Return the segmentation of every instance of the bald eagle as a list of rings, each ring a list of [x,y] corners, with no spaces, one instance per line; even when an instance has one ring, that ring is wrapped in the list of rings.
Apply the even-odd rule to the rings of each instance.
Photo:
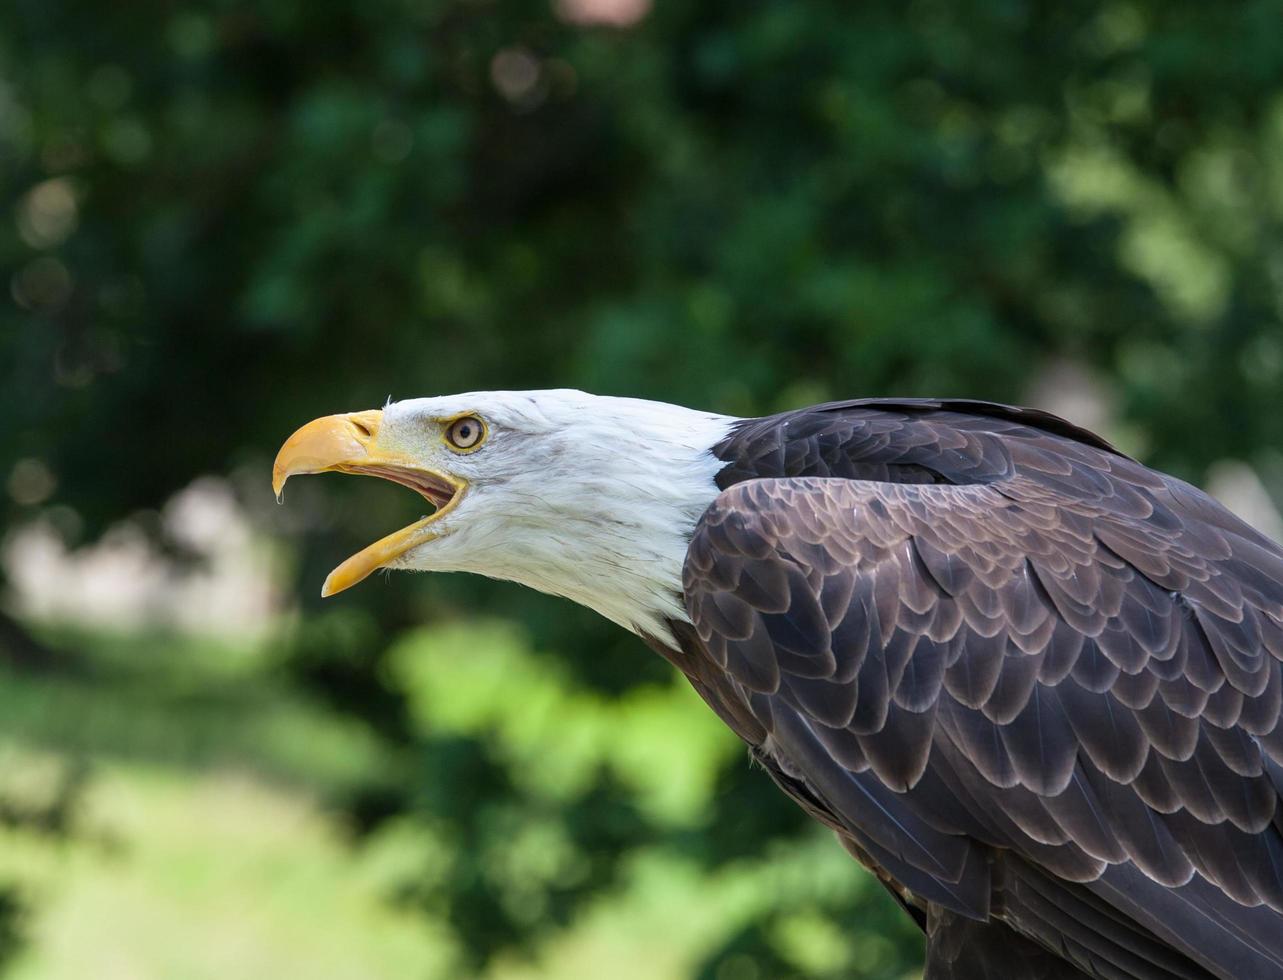
[[[582,603],[636,634],[679,669],[778,785],[876,876],[927,935],[927,978],[1283,978],[1283,550],[1193,486],[1143,466],[1091,433],[1041,411],[973,401],[904,399],[837,402],[761,418],[739,419],[658,403],[561,391],[479,393],[417,399],[311,421],[284,443],[273,469],[277,493],[291,474],[338,471],[379,476],[417,490],[436,509],[343,562],[324,582],[324,596],[349,588],[376,569],[462,570],[517,582]]]

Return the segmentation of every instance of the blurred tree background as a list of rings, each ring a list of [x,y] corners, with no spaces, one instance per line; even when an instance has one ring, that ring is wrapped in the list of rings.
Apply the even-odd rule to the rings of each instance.
[[[267,488],[274,449],[303,420],[404,397],[471,389],[577,386],[750,415],[846,395],[953,395],[1046,403],[1098,427],[1150,463],[1222,489],[1274,533],[1283,477],[1283,1],[1212,4],[1190,0],[815,2],[620,0],[9,1],[0,6],[0,518],[6,526],[0,656],[0,965],[18,977],[337,977],[888,978],[913,976],[921,942],[877,887],[781,797],[690,693],[639,643],[570,605],[504,585],[452,577],[376,579],[321,606],[323,574],[346,555],[419,514],[416,498],[375,481],[303,480],[278,510]]]

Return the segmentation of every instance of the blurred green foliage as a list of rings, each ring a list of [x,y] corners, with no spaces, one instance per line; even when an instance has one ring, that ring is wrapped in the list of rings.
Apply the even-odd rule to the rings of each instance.
[[[249,680],[201,681],[190,712],[161,709],[137,672],[103,750],[123,754],[146,717],[176,745],[224,733],[235,755],[295,704],[313,704],[321,792],[347,815],[358,851],[411,840],[388,889],[441,931],[463,974],[523,951],[542,957],[569,927],[643,879],[676,875],[725,914],[693,921],[705,935],[694,972],[711,979],[899,975],[915,961],[918,941],[892,908],[766,784],[653,656],[589,614],[509,586],[451,579],[374,581],[321,610],[312,597],[326,569],[417,512],[412,497],[369,481],[308,481],[281,514],[268,508],[266,464],[285,434],[312,416],[449,390],[572,385],[750,415],[831,397],[896,393],[1020,399],[1044,362],[1070,357],[1101,373],[1116,391],[1127,447],[1193,480],[1226,455],[1275,467],[1283,428],[1283,1],[1149,0],[819,3],[430,0],[91,3],[86,0],[9,0],[0,9],[0,255],[7,293],[0,303],[0,518],[9,526],[45,517],[75,544],[130,514],[164,539],[153,509],[199,473],[232,473],[256,519],[290,542],[305,615]],[[90,718],[116,687],[71,674],[45,714]],[[326,740],[355,738],[372,761],[354,776]],[[593,8],[644,14],[625,28],[582,22]],[[48,718],[29,739],[66,750]],[[451,622],[517,622],[458,633]],[[284,757],[248,753],[271,773]]]

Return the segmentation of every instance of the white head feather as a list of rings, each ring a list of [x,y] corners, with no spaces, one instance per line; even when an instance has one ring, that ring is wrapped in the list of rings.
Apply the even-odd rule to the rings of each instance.
[[[636,632],[667,638],[667,619],[687,620],[680,598],[682,565],[694,525],[719,491],[713,478],[724,465],[709,450],[726,435],[735,418],[639,399],[597,396],[571,389],[521,392],[479,392],[390,403],[383,412],[380,438],[412,451],[426,463],[463,478],[469,485],[461,500],[433,526],[441,537],[405,553],[391,566],[406,569],[470,572],[511,581],[573,600]],[[450,453],[425,421],[473,413],[484,420],[490,432],[484,446],[468,456]]]

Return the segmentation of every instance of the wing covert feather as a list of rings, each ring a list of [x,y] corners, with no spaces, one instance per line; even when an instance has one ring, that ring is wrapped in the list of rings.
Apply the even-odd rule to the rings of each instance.
[[[1181,888],[1170,909],[1182,953],[1217,975],[1230,975],[1198,939],[1237,906],[1275,917],[1279,934],[1240,954],[1283,971],[1283,806],[1280,802],[1283,612],[1283,553],[1191,489],[1120,457],[1102,468],[1099,449],[1073,445],[1061,455],[1026,446],[995,460],[967,452],[975,434],[964,432],[951,450],[964,464],[1001,478],[962,484],[813,477],[747,480],[725,490],[701,519],[689,550],[683,585],[694,628],[734,690],[769,705],[764,746],[829,809],[835,824],[873,842],[895,877],[935,877],[967,898],[949,907],[976,920],[988,914],[957,879],[973,843],[1067,883],[1117,881],[1152,888],[1158,907]],[[1097,905],[1113,909],[1113,887],[1101,886]],[[1150,976],[1129,961],[1117,975]],[[1114,909],[1120,920],[1134,921],[1134,910]]]

